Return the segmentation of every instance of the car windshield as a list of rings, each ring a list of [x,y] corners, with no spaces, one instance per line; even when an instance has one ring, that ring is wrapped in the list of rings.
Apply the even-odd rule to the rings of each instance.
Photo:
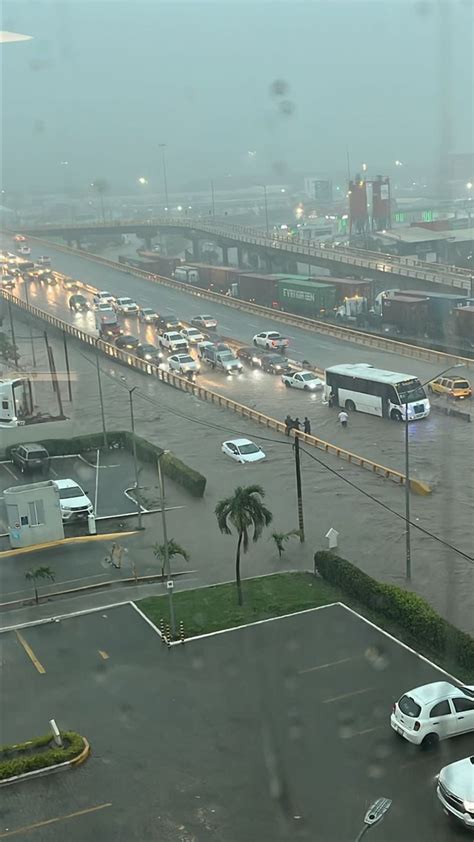
[[[455,381],[453,385],[454,390],[455,389],[468,389],[470,384],[466,381]]]
[[[146,315],[150,315],[154,314],[154,311],[150,308],[142,308],[142,313]]]
[[[83,492],[81,488],[77,485],[63,488],[59,488],[59,493],[60,499],[65,499],[78,497],[83,496]]]
[[[156,347],[150,344],[146,344],[142,346],[142,351],[145,353],[154,353],[157,351]]]
[[[131,304],[134,302],[129,298],[121,298],[120,301],[121,304]]]
[[[188,363],[190,362],[194,362],[193,358],[189,355],[182,355],[179,359],[179,360],[182,364],[184,362]]]
[[[400,400],[400,404],[412,403],[418,401],[420,401],[426,398],[426,394],[424,388],[419,384],[410,389],[410,387],[406,388],[402,385],[397,386],[398,395]]]
[[[303,373],[302,375],[301,373],[301,378],[306,381],[309,381],[317,379],[315,375],[311,373]]]
[[[222,362],[226,362],[234,360],[232,353],[228,352],[221,352],[220,354],[220,358]]]
[[[276,355],[269,355],[265,358],[267,361],[272,363],[276,365],[281,365],[286,364],[287,360],[283,357],[279,355],[275,354]]]
[[[197,329],[187,329],[189,330],[187,332],[189,336],[199,336],[201,335]]]
[[[405,695],[400,698],[398,705],[400,710],[404,715],[415,718],[421,713],[421,707],[411,696]]]
[[[42,450],[39,450],[35,451],[29,451],[27,455],[28,460],[33,460],[44,459],[48,457],[48,455],[46,451]]]
[[[237,446],[239,450],[242,455],[246,455],[254,453],[259,452],[260,448],[258,447],[253,443],[250,443],[246,444]]]
[[[280,334],[277,332],[272,332],[274,333],[270,333],[266,336],[270,339],[277,339],[281,338]]]

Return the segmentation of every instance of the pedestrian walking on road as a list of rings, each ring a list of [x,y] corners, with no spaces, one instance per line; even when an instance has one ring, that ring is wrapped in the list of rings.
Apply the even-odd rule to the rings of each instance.
[[[306,416],[304,419],[304,427],[303,427],[305,435],[306,434],[311,434],[311,424],[308,418]]]
[[[343,409],[338,415],[338,420],[343,428],[346,428],[348,423],[348,419],[349,417],[347,413]]]
[[[293,425],[293,420],[289,414],[288,414],[285,419],[285,432],[288,437],[290,435],[290,431]]]

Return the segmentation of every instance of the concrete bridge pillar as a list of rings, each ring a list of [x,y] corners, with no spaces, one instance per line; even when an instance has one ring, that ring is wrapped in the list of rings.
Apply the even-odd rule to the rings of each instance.
[[[152,249],[152,238],[150,235],[146,235],[143,237],[146,249],[149,251]]]
[[[199,239],[193,237],[192,242],[192,249],[193,259],[199,261],[200,255],[200,244]]]
[[[236,250],[237,254],[237,264],[239,268],[243,268],[244,264],[244,256],[243,249],[241,246],[237,246]]]
[[[224,266],[228,266],[229,264],[228,246],[223,245],[221,246],[222,252],[222,261]]]

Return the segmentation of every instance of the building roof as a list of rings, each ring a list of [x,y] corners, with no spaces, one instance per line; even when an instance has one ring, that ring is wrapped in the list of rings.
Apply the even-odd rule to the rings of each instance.
[[[433,242],[451,239],[455,231],[438,231],[416,226],[399,228],[389,231],[381,232],[377,232],[377,236],[392,241],[401,242],[410,244],[428,242]]]
[[[450,241],[461,242],[468,242],[474,240],[474,227],[468,227],[470,228],[453,229],[448,232]]]

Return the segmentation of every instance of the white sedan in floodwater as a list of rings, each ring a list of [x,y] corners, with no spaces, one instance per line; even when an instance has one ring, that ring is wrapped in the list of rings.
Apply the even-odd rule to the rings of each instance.
[[[222,452],[239,463],[245,463],[258,462],[264,460],[266,456],[262,449],[252,441],[244,438],[225,441],[222,445]]]

